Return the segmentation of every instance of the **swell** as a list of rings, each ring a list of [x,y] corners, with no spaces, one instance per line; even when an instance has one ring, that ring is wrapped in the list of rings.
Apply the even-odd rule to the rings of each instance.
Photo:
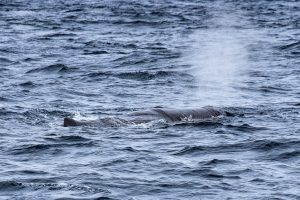
[[[168,77],[175,78],[184,78],[189,80],[193,80],[194,78],[193,76],[187,73],[178,72],[174,71],[157,71],[153,72],[145,71],[122,72],[111,72],[107,71],[105,72],[99,71],[97,72],[92,72],[85,75],[85,76],[93,79],[97,79],[102,78],[104,79],[108,77],[114,77],[122,79],[126,79],[140,81],[144,81],[158,79],[163,79]]]
[[[207,179],[241,179],[241,177],[237,175],[233,175],[227,174],[229,175],[223,174],[225,173],[218,172],[215,170],[204,168],[199,168],[201,169],[196,169],[190,170],[190,171],[183,174],[185,176],[190,176],[194,177],[196,176],[200,176]]]
[[[39,181],[43,181],[42,183],[38,183],[15,181],[1,181],[0,184],[0,191],[4,192],[5,191],[14,191],[16,192],[20,190],[30,190],[35,191],[39,190],[44,191],[42,190],[55,191],[71,191],[76,192],[95,193],[106,195],[110,193],[106,189],[102,189],[98,187],[95,187],[82,184],[83,185],[69,184],[65,184],[53,183],[53,181],[51,180],[43,179]]]
[[[67,142],[63,143],[43,144],[33,144],[23,145],[15,147],[10,150],[9,151],[11,155],[18,155],[31,154],[35,154],[39,155],[47,153],[50,154],[58,155],[62,153],[66,148],[71,148],[73,147],[78,148],[82,148],[87,147],[85,148],[90,148],[96,145],[96,142],[92,141],[86,141],[88,142],[83,141],[79,142],[78,141],[72,142],[69,140]]]
[[[64,64],[52,64],[54,65],[49,65],[45,67],[38,68],[32,69],[26,72],[26,73],[30,74],[31,73],[36,73],[41,72],[46,73],[53,72],[62,73],[69,72],[73,70],[74,69],[67,66]]]
[[[229,144],[224,145],[208,146],[203,145],[193,146],[186,146],[174,153],[173,155],[187,155],[202,154],[209,153],[207,154],[216,153],[221,153],[240,152],[251,151],[266,152],[270,152],[274,150],[279,150],[281,151],[285,149],[290,149],[295,148],[296,150],[299,145],[300,145],[300,141],[295,139],[296,140],[282,140],[278,141],[274,140],[258,140],[245,142]]]

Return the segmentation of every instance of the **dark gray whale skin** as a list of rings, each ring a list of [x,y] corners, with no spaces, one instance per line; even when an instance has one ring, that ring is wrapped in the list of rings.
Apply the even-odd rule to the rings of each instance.
[[[130,113],[128,116],[129,119],[125,119],[115,118],[120,122],[126,124],[135,124],[146,123],[155,120],[163,119],[169,122],[179,122],[188,119],[198,120],[202,120],[209,119],[215,117],[224,116],[228,113],[224,111],[211,106],[205,106],[205,107],[193,109],[179,109],[159,108],[155,108],[151,110],[147,111],[141,111]],[[100,123],[100,120],[83,121],[79,121],[69,118],[64,118],[64,127],[73,126],[81,126],[96,125]],[[103,120],[101,123],[103,124]]]

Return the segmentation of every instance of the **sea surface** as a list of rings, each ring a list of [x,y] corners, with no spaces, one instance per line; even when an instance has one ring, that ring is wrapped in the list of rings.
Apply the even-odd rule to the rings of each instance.
[[[262,199],[300,199],[300,0],[261,0],[255,1],[245,0],[100,0],[72,1],[50,0],[0,0],[0,199],[86,199],[125,200],[184,199],[192,200],[205,199]],[[217,119],[198,122],[191,120],[174,123],[159,120],[148,123],[133,125],[122,124],[117,120],[134,111],[148,110],[157,106],[169,108],[199,108],[208,105],[215,106],[232,114]],[[106,119],[113,123],[96,126],[63,127],[64,117],[86,120]]]

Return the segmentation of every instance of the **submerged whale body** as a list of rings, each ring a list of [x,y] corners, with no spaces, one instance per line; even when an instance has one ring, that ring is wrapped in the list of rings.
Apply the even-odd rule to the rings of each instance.
[[[165,120],[168,122],[178,122],[186,120],[201,120],[210,119],[216,117],[223,116],[227,115],[227,112],[221,110],[211,106],[206,106],[206,107],[195,109],[177,109],[157,108],[147,111],[140,111],[131,113],[128,115],[128,119],[114,118],[106,118],[99,120],[83,121],[79,121],[69,118],[64,118],[64,127],[73,126],[81,126],[92,125],[111,124],[115,123],[122,124],[139,124],[161,119]]]

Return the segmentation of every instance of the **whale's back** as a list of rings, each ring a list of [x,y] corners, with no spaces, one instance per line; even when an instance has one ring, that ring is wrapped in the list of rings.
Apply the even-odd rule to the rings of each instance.
[[[224,115],[224,112],[213,107],[209,106],[205,107],[197,109],[165,109],[157,108],[152,110],[155,112],[163,118],[167,120],[168,121],[181,121],[185,119],[195,119],[193,120],[202,119],[208,119],[210,118],[219,116]]]

